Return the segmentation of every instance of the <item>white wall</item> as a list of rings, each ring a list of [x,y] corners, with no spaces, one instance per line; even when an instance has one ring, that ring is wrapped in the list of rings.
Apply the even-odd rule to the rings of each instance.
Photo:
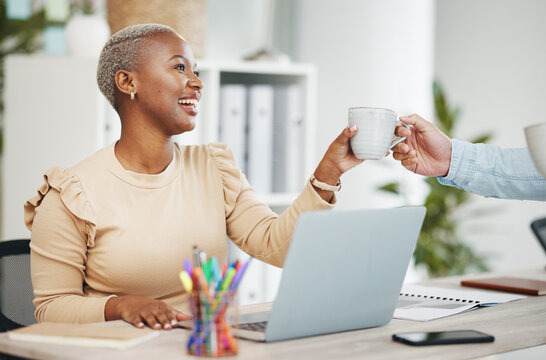
[[[460,0],[456,1],[438,0],[437,5],[436,58],[436,71],[438,79],[442,82],[451,102],[462,107],[462,114],[454,136],[468,140],[484,132],[494,132],[494,137],[491,142],[504,147],[525,147],[523,128],[528,125],[546,121],[544,107],[546,100],[546,2],[541,0]],[[526,266],[543,266],[546,262],[546,256],[528,227],[533,219],[546,216],[546,203],[542,202],[487,199],[475,196],[471,205],[461,213],[462,223],[461,233],[477,250],[494,255],[491,263],[494,269],[502,269]]]
[[[5,86],[4,158],[1,171],[3,199],[0,205],[2,209],[2,226],[0,239],[28,238],[31,234],[24,224],[23,209],[24,203],[38,192],[38,188],[44,184],[44,172],[55,166],[70,167],[91,155],[99,148],[105,146],[106,118],[114,113],[96,86],[96,60],[89,58],[76,59],[68,57],[45,55],[10,55],[5,62],[6,77]],[[29,94],[28,83],[30,79],[43,88],[34,95]],[[120,124],[114,114],[113,124]]]
[[[269,6],[267,0],[209,0],[208,5],[208,22],[206,50],[206,57],[211,59],[238,60],[254,53],[265,45]]]
[[[318,67],[318,76],[317,161],[321,157],[329,144],[347,124],[347,109],[351,106],[374,106],[391,108],[402,114],[418,112],[430,117],[433,111],[431,90],[433,78],[434,22],[434,2],[430,0],[346,0],[333,2],[324,0],[298,0],[296,8],[294,30],[294,50],[296,60],[315,63]],[[378,161],[368,161],[344,175],[342,179],[344,188],[339,194],[339,208],[383,207],[403,204],[401,199],[375,191],[376,186],[397,179],[421,189],[422,182],[390,159]],[[422,203],[422,196],[418,196],[414,202]]]

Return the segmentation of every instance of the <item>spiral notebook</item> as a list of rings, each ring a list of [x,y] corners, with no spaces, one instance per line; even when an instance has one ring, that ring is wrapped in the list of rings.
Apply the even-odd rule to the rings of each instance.
[[[525,298],[526,296],[507,294],[489,291],[481,291],[461,289],[453,289],[412,285],[404,285],[401,290],[398,302],[394,314],[392,318],[421,321],[427,321],[452,315],[482,307],[495,305]]]

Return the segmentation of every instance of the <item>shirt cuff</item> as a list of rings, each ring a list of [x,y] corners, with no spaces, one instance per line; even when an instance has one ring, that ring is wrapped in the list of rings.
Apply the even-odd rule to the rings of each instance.
[[[451,186],[461,186],[468,182],[471,177],[471,170],[476,158],[476,152],[472,143],[467,142],[455,139],[451,139],[452,147],[452,151],[449,170],[447,175],[443,177],[437,177],[438,182],[441,184]]]
[[[331,198],[330,202],[325,201],[317,192],[311,183],[311,179],[308,179],[304,189],[298,198],[303,197],[306,202],[314,204],[316,210],[326,209],[330,209],[334,208],[337,202],[337,198],[334,193]]]
[[[97,321],[105,322],[106,321],[105,316],[105,310],[106,304],[109,300],[110,299],[114,297],[117,297],[117,295],[109,295],[108,297],[102,298],[97,299],[97,303],[96,304],[98,308],[98,310],[101,310],[102,317],[103,318]],[[102,304],[101,302],[102,299]]]

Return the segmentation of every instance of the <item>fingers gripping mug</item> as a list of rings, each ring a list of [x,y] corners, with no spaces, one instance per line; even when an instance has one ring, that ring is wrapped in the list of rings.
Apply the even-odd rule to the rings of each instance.
[[[396,126],[401,125],[410,128],[407,124],[398,120],[395,112],[389,109],[366,107],[351,107],[349,110],[348,122],[350,126],[356,125],[358,129],[357,134],[350,138],[350,144],[353,152],[357,158],[362,159],[375,160],[384,158],[388,151],[393,147],[407,138],[405,137],[394,139],[394,133]]]

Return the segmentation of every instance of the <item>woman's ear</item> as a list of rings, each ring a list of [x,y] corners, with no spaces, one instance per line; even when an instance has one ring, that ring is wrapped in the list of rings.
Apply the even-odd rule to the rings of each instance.
[[[131,95],[133,98],[136,93],[136,88],[133,77],[132,73],[125,70],[118,70],[115,75],[115,82],[117,87],[120,92],[127,95]]]

